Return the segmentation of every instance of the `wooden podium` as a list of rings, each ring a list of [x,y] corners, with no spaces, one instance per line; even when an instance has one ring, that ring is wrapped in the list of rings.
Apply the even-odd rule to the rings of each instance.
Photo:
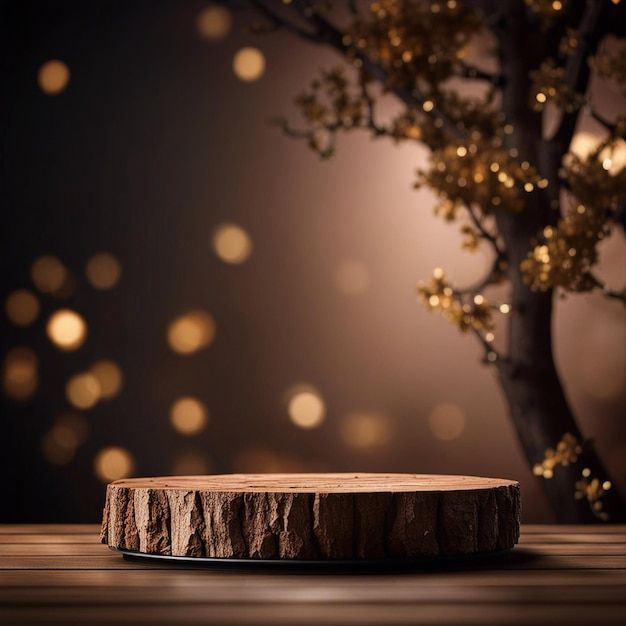
[[[467,476],[396,474],[337,473],[333,474],[247,474],[142,478],[119,480],[108,485],[100,540],[113,548],[132,554],[203,559],[233,559],[311,561],[403,560],[477,554],[508,550],[518,542],[520,517],[520,490],[517,481]]]

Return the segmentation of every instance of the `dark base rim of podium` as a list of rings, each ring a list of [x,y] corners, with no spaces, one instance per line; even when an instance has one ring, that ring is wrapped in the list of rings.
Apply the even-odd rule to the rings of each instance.
[[[195,557],[152,554],[110,547],[112,551],[122,555],[124,559],[139,562],[156,562],[187,567],[255,569],[260,568],[284,568],[316,570],[323,569],[357,570],[362,569],[437,569],[447,565],[480,564],[491,564],[495,565],[512,554],[514,548],[488,552],[477,552],[468,554],[448,555],[440,555],[428,557],[345,560],[320,559],[316,560],[282,559],[223,558],[211,557]]]

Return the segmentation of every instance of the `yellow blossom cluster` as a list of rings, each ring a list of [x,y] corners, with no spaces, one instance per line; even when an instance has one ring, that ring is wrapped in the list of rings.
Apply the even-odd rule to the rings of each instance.
[[[331,156],[333,147],[332,142],[332,133],[339,129],[349,129],[361,125],[364,120],[366,108],[366,100],[361,92],[355,92],[351,87],[343,68],[339,67],[327,71],[322,70],[319,78],[312,82],[309,89],[296,98],[295,103],[309,127],[306,131],[310,147],[324,157]]]
[[[553,477],[555,469],[559,466],[565,467],[577,463],[582,452],[582,445],[572,433],[565,433],[555,448],[549,448],[545,451],[544,458],[541,462],[534,465],[533,473],[548,480]],[[579,500],[583,499],[587,500],[593,513],[604,522],[610,518],[603,509],[602,497],[612,488],[611,482],[592,477],[591,468],[583,467],[581,477],[575,484],[575,498]]]
[[[425,185],[436,191],[440,202],[435,211],[449,221],[456,217],[459,208],[466,206],[478,206],[484,214],[497,209],[505,209],[511,211],[521,211],[524,206],[523,192],[529,193],[538,188],[545,188],[549,182],[540,176],[535,168],[525,161],[520,163],[502,148],[495,148],[481,140],[464,144],[448,144],[444,148],[432,151],[429,170],[419,170],[416,188]]]
[[[470,302],[464,302],[461,294],[455,291],[441,268],[436,268],[431,279],[426,283],[420,283],[417,289],[419,297],[430,310],[439,310],[448,321],[459,328],[463,333],[471,329],[488,332],[494,328],[491,306],[481,294],[476,294]]]
[[[583,499],[587,500],[594,515],[603,521],[609,521],[609,515],[603,509],[602,497],[613,487],[609,480],[601,481],[600,479],[591,477],[591,470],[585,467],[582,471],[582,478],[576,482],[575,498],[579,500]]]
[[[626,201],[626,168],[615,174],[610,173],[610,159],[600,159],[599,155],[604,152],[610,142],[606,142],[599,147],[591,157],[584,159],[572,155],[567,159],[562,174],[570,192],[570,205],[555,226],[547,225],[521,266],[525,282],[533,289],[543,291],[556,287],[572,291],[587,291],[597,287],[598,283],[591,272],[598,259],[597,245],[609,232],[612,217],[622,202]]]
[[[549,101],[566,112],[572,112],[578,109],[583,103],[584,99],[581,95],[574,92],[567,84],[565,78],[565,67],[557,66],[554,60],[551,59],[541,64],[539,68],[530,72],[531,85],[530,96],[530,106],[540,112]]]
[[[416,2],[409,0],[378,0],[370,4],[371,20],[358,19],[344,39],[345,44],[354,48],[355,52],[362,51],[374,58],[388,71],[389,85],[400,85],[410,88],[416,87],[418,81],[429,86],[427,91],[432,91],[451,76],[469,41],[482,28],[481,20],[477,13],[456,0],[446,0],[426,2]]]
[[[544,458],[541,462],[534,465],[533,472],[536,476],[541,476],[547,479],[552,478],[556,467],[560,465],[564,467],[577,462],[579,456],[582,451],[582,446],[575,436],[570,433],[565,433],[555,448],[549,448],[545,451]]]

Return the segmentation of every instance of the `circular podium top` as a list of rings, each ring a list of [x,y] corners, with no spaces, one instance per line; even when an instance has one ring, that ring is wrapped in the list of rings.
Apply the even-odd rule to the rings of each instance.
[[[191,490],[212,492],[293,493],[360,493],[458,491],[486,489],[516,485],[515,481],[502,479],[455,475],[446,475],[383,473],[292,473],[288,474],[232,474],[197,476],[172,476],[122,479],[111,484],[119,488],[138,489]]]

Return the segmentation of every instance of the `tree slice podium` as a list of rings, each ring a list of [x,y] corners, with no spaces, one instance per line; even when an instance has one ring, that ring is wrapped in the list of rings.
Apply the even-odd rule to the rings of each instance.
[[[154,555],[249,559],[339,560],[404,559],[489,552],[510,549],[517,543],[519,535],[520,503],[519,483],[509,480],[461,476],[403,474],[253,474],[144,478],[118,480],[108,485],[100,540],[113,548]]]

